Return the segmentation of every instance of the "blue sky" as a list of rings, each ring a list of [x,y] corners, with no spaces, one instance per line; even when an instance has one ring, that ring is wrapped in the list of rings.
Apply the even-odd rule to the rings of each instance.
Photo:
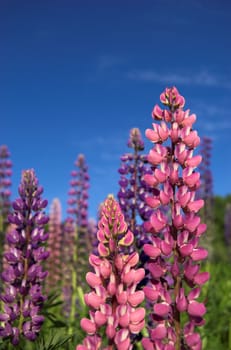
[[[8,1],[1,0],[0,5],[0,98],[1,144],[8,144],[13,164],[13,200],[16,196],[22,169],[34,168],[41,184],[44,188],[44,197],[51,202],[54,197],[60,198],[65,218],[67,194],[69,188],[70,172],[79,153],[83,153],[87,160],[91,180],[89,216],[95,216],[99,205],[109,193],[117,193],[119,176],[117,170],[120,163],[119,156],[128,151],[127,142],[129,131],[132,127],[139,127],[143,135],[146,128],[150,128],[152,123],[151,112],[154,105],[159,102],[159,96],[165,87],[175,85],[186,100],[186,107],[197,115],[196,128],[201,136],[209,136],[213,138],[212,168],[215,194],[225,195],[231,192],[231,158],[229,145],[231,128],[230,104],[231,84],[231,47],[230,43],[231,25],[231,3],[227,0],[191,0],[185,1],[151,0],[104,0]],[[146,140],[146,153],[152,145]]]

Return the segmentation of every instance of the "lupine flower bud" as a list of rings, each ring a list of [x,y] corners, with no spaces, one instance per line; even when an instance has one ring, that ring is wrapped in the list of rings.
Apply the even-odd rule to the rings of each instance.
[[[44,232],[44,226],[48,221],[48,217],[44,214],[43,209],[47,206],[47,201],[42,200],[41,197],[43,190],[39,185],[33,169],[22,171],[22,179],[18,189],[20,198],[16,199],[13,204],[14,212],[8,216],[9,223],[13,224],[15,228],[8,233],[7,238],[9,248],[5,253],[6,266],[2,274],[2,278],[4,285],[4,291],[1,295],[3,309],[1,311],[0,318],[3,322],[0,328],[0,336],[4,338],[10,338],[13,345],[18,345],[21,336],[32,341],[36,339],[45,318],[40,314],[43,303],[46,298],[42,293],[42,282],[48,273],[42,269],[42,263],[49,255],[43,244],[48,235]]]
[[[135,252],[125,255],[122,247],[131,245],[133,241],[133,234],[128,229],[119,205],[110,194],[101,208],[101,218],[98,224],[98,231],[97,233],[99,242],[98,249],[98,256],[91,253],[89,261],[95,272],[87,272],[86,279],[92,291],[85,295],[85,301],[90,309],[89,313],[90,319],[84,318],[81,321],[81,327],[88,335],[84,340],[82,345],[78,345],[76,349],[81,350],[85,349],[90,350],[101,348],[105,329],[108,346],[102,348],[105,350],[113,347],[117,349],[132,350],[131,335],[138,334],[144,326],[145,309],[139,306],[144,299],[144,292],[137,290],[137,284],[144,278],[144,269],[141,268],[137,270],[135,267],[139,259],[139,255]]]

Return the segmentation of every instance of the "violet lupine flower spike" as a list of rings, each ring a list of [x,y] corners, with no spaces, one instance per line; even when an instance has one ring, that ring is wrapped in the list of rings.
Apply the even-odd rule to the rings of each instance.
[[[11,204],[10,199],[11,192],[10,191],[11,181],[12,169],[12,163],[10,159],[10,153],[7,146],[5,145],[1,145],[0,148],[0,231],[4,231],[6,227],[7,223],[7,217],[10,211]]]
[[[101,209],[101,218],[99,222],[97,235],[99,240],[98,249],[99,256],[91,254],[89,261],[95,272],[87,272],[86,279],[92,290],[85,295],[85,302],[90,308],[89,313],[90,319],[84,318],[81,321],[81,327],[88,335],[84,340],[82,345],[78,345],[76,350],[93,350],[97,349],[112,350],[116,349],[121,350],[132,350],[131,338],[133,334],[138,334],[144,326],[145,309],[139,306],[144,299],[144,295],[143,291],[136,291],[137,285],[144,277],[144,269],[135,267],[140,259],[136,251],[126,256],[123,252],[123,247],[132,245],[134,238],[132,232],[128,230],[121,210],[118,204],[112,195],[109,195]]]
[[[204,206],[202,209],[200,214],[203,221],[207,226],[207,233],[202,238],[201,242],[206,249],[207,249],[209,253],[208,258],[211,260],[213,256],[213,250],[214,228],[214,221],[213,216],[214,218],[213,212],[214,208],[213,197],[213,178],[211,168],[211,157],[212,143],[212,139],[204,136],[201,140],[200,148],[200,152],[202,156],[202,161],[199,166],[201,184],[200,188],[199,193],[200,198],[204,200]]]
[[[119,173],[121,174],[119,182],[120,188],[118,195],[118,200],[130,230],[135,234],[135,243],[138,249],[142,247],[143,241],[147,241],[143,226],[143,222],[149,219],[150,216],[153,211],[145,201],[145,197],[153,193],[153,189],[145,182],[143,178],[145,174],[150,173],[151,170],[147,160],[147,155],[139,153],[144,150],[144,143],[142,139],[141,132],[137,127],[130,130],[128,146],[133,149],[133,153],[126,153],[121,158],[122,163],[119,169]]]
[[[200,295],[201,287],[209,278],[209,273],[200,271],[200,261],[207,258],[207,250],[199,245],[199,239],[206,229],[206,225],[201,222],[198,212],[204,203],[202,199],[195,199],[196,192],[200,184],[200,174],[195,170],[201,161],[201,155],[193,155],[194,149],[199,145],[200,139],[192,127],[196,119],[195,115],[183,110],[185,101],[176,88],[168,88],[161,94],[160,99],[163,104],[169,107],[169,110],[163,109],[156,105],[152,113],[153,118],[161,124],[153,123],[153,129],[146,129],[146,136],[153,142],[154,146],[150,151],[148,157],[149,162],[156,167],[151,175],[144,175],[148,184],[159,187],[159,195],[147,198],[147,203],[157,210],[151,215],[147,228],[152,236],[152,244],[144,244],[144,251],[149,257],[149,269],[151,276],[150,284],[144,287],[145,297],[153,303],[153,311],[152,315],[153,325],[150,330],[149,337],[142,340],[144,348],[150,350],[181,350],[185,349],[200,350],[202,345],[200,336],[196,331],[196,327],[204,324],[203,317],[206,311],[204,303],[196,300]],[[170,208],[168,216],[159,209],[164,205]],[[183,325],[182,313],[187,315],[187,323]]]
[[[8,224],[7,217],[10,212],[11,205],[10,196],[11,194],[10,189],[11,183],[12,167],[12,163],[10,159],[10,153],[6,145],[1,145],[0,148],[0,275],[2,272],[3,254],[5,242],[5,233],[7,229]],[[0,285],[0,293],[2,289]]]
[[[72,241],[64,250],[70,249],[69,255],[70,259],[63,258],[69,263],[68,269],[71,279],[65,277],[65,284],[63,290],[63,295],[65,302],[65,314],[68,315],[68,309],[70,310],[69,319],[70,326],[68,331],[72,332],[72,326],[79,311],[78,309],[82,309],[81,299],[78,294],[87,287],[84,277],[89,266],[86,258],[89,254],[91,249],[90,238],[88,234],[88,194],[89,182],[88,167],[87,167],[84,155],[80,154],[75,163],[77,170],[72,171],[71,174],[72,179],[70,182],[71,188],[68,193],[70,197],[68,201],[68,209],[67,211],[70,216],[67,221],[67,225],[66,226],[67,230],[71,229],[71,235],[68,239]],[[68,295],[71,290],[71,300],[68,300]],[[70,280],[71,285],[67,286]],[[66,307],[70,304],[70,308]]]
[[[49,258],[46,265],[48,271],[48,275],[46,281],[46,290],[48,293],[55,290],[60,288],[61,274],[61,247],[62,231],[61,204],[59,198],[54,198],[51,204],[50,212],[49,217],[49,233],[48,244]]]
[[[42,282],[48,273],[42,269],[42,262],[49,256],[44,246],[44,242],[48,239],[48,235],[44,230],[44,226],[49,220],[43,211],[47,204],[47,200],[42,200],[41,196],[43,189],[39,185],[33,169],[22,171],[22,179],[18,189],[20,197],[13,202],[13,213],[8,216],[9,223],[14,224],[16,228],[7,234],[7,239],[9,247],[8,251],[4,255],[7,266],[2,274],[2,279],[4,283],[4,291],[1,296],[3,310],[0,314],[1,327],[0,328],[0,337],[9,338],[14,346],[20,342],[20,337],[24,337],[30,341],[34,341],[40,331],[44,318],[41,314],[41,310],[45,297],[42,293]]]
[[[77,250],[76,255],[76,262],[77,282],[79,285],[83,285],[83,279],[87,269],[85,256],[90,253],[92,249],[91,245],[91,241],[88,232],[88,200],[89,178],[88,169],[84,155],[80,154],[77,159],[75,164],[77,168],[77,170],[71,172],[72,179],[70,183],[72,188],[69,191],[69,195],[70,197],[68,201],[69,206],[67,211],[73,219],[76,225],[76,246]]]

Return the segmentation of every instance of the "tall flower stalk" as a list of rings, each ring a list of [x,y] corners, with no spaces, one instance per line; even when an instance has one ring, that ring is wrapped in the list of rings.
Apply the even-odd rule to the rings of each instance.
[[[69,332],[72,333],[75,319],[78,314],[84,311],[85,307],[81,301],[83,292],[86,287],[84,277],[88,267],[88,263],[86,257],[90,254],[91,240],[88,231],[88,198],[89,178],[88,169],[84,155],[80,154],[77,158],[75,165],[77,169],[71,172],[71,177],[67,212],[68,216],[64,225],[64,231],[62,252],[63,266],[63,287],[64,309],[64,314],[69,320]]]
[[[11,207],[11,203],[10,198],[11,194],[10,187],[11,187],[12,163],[10,159],[10,153],[6,145],[1,145],[0,148],[0,275],[2,272],[3,253],[5,242],[5,233],[8,224],[7,217],[10,212]],[[3,289],[0,285],[0,291]]]
[[[146,129],[146,136],[154,145],[148,156],[148,160],[154,167],[153,173],[145,175],[145,179],[149,185],[159,188],[159,194],[146,199],[148,203],[155,211],[151,216],[146,228],[151,234],[152,244],[144,244],[144,251],[149,257],[149,269],[151,277],[149,284],[144,289],[146,297],[153,305],[153,310],[150,316],[152,320],[152,326],[149,330],[149,337],[142,340],[144,348],[148,350],[181,350],[185,349],[198,350],[202,348],[202,342],[196,327],[204,324],[205,305],[202,301],[196,300],[200,297],[201,287],[209,278],[208,272],[200,272],[200,262],[208,257],[207,250],[200,246],[199,242],[201,235],[206,231],[206,225],[202,223],[198,211],[204,206],[204,201],[195,197],[200,184],[200,174],[195,170],[201,161],[201,155],[193,155],[195,148],[199,145],[200,141],[197,131],[193,130],[193,125],[196,119],[195,115],[183,110],[185,101],[176,88],[172,87],[165,90],[160,96],[160,101],[169,109],[162,109],[157,105],[153,108],[152,116],[155,121],[152,129]],[[163,207],[169,207],[167,216],[159,209]]]
[[[10,153],[7,146],[5,145],[1,145],[0,148],[0,226],[0,230],[2,231],[4,230],[6,225],[7,225],[7,217],[10,211],[11,204],[10,197],[11,193],[10,189],[11,183],[12,167],[12,163],[10,159]]]
[[[212,143],[212,139],[205,136],[201,138],[200,148],[200,152],[202,156],[202,161],[199,166],[201,184],[199,192],[200,198],[204,199],[204,206],[200,213],[202,220],[206,223],[207,227],[207,233],[203,236],[201,241],[208,251],[209,253],[209,259],[211,260],[213,256],[213,244],[212,244],[214,237],[214,219],[213,221],[214,213],[213,186],[213,178],[211,168],[211,159]]]
[[[4,255],[6,262],[6,266],[2,274],[2,279],[4,283],[4,291],[1,295],[2,304],[2,308],[0,316],[1,325],[0,330],[0,337],[9,338],[14,346],[20,342],[21,337],[29,340],[34,341],[39,333],[44,320],[44,318],[41,314],[43,302],[46,298],[42,292],[42,283],[47,274],[42,267],[43,261],[48,257],[48,253],[45,248],[44,244],[48,237],[44,230],[44,226],[49,220],[43,210],[47,205],[47,201],[40,198],[44,188],[39,186],[34,170],[30,169],[22,172],[22,178],[18,189],[20,197],[13,202],[13,213],[8,216],[9,223],[15,225],[15,229],[9,231],[6,238],[9,246],[8,250]]]
[[[48,271],[48,275],[46,281],[46,288],[47,292],[53,291],[61,286],[61,249],[62,231],[61,204],[59,198],[54,198],[51,205],[49,216],[49,233],[48,244],[49,258],[46,265]]]
[[[91,289],[90,293],[85,294],[85,301],[89,308],[89,313],[90,319],[84,317],[81,321],[81,327],[88,334],[83,341],[83,345],[78,345],[76,350],[93,350],[97,349],[114,350],[128,350],[132,349],[132,335],[137,334],[141,331],[144,326],[145,309],[139,306],[144,299],[144,292],[136,290],[138,284],[144,276],[144,268],[135,269],[139,259],[139,255],[135,252],[125,255],[123,251],[123,246],[129,246],[133,243],[134,237],[132,232],[127,228],[122,211],[113,196],[109,195],[105,201],[101,209],[101,218],[98,224],[98,230],[97,234],[99,242],[98,247],[98,256],[91,253],[89,261],[95,272],[87,272],[86,279]]]
[[[146,202],[144,199],[154,191],[144,180],[144,175],[151,172],[151,170],[147,160],[147,156],[141,153],[144,149],[144,143],[142,139],[141,133],[138,128],[131,128],[128,143],[128,147],[132,148],[133,152],[124,154],[121,158],[121,165],[118,172],[121,174],[119,182],[120,188],[118,195],[118,200],[125,217],[126,223],[128,224],[129,228],[135,235],[135,243],[138,249],[142,247],[144,241],[146,240],[143,222],[147,221],[153,211]]]
[[[77,159],[75,163],[77,170],[71,171],[71,176],[72,178],[70,182],[71,187],[69,191],[68,210],[68,214],[72,217],[74,222],[76,226],[75,247],[75,270],[77,274],[76,278],[77,284],[84,286],[83,278],[87,268],[86,259],[86,251],[89,255],[91,251],[91,242],[90,238],[88,234],[88,200],[89,178],[88,169],[84,155],[80,154]]]

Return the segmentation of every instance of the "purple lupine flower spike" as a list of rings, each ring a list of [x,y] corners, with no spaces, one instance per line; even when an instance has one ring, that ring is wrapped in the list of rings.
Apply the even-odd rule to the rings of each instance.
[[[207,233],[203,236],[201,241],[203,245],[207,249],[209,253],[208,258],[212,259],[213,255],[214,223],[214,212],[213,189],[213,178],[211,168],[211,160],[212,140],[211,138],[204,136],[201,139],[200,148],[200,152],[202,156],[202,161],[199,166],[199,170],[201,175],[200,178],[201,185],[200,187],[199,194],[200,198],[204,200],[204,206],[201,211],[201,216],[202,220],[206,223],[207,227]]]
[[[77,170],[72,171],[71,174],[72,179],[70,182],[71,187],[69,191],[68,209],[67,210],[68,214],[72,216],[78,227],[86,227],[88,223],[88,200],[89,178],[88,169],[84,155],[80,154],[77,159],[75,163]]]
[[[88,267],[87,259],[85,258],[86,254],[90,254],[92,250],[90,234],[89,236],[88,231],[88,198],[89,180],[88,167],[85,158],[83,154],[79,154],[75,163],[77,170],[71,171],[71,176],[72,178],[70,182],[71,188],[69,191],[68,209],[67,210],[68,214],[72,217],[75,224],[76,232],[75,238],[75,242],[76,252],[74,252],[75,256],[75,265],[74,269],[77,274],[77,284],[85,287],[84,282],[84,276]]]
[[[4,223],[6,226],[7,222],[7,217],[10,211],[11,204],[10,199],[11,192],[10,192],[12,169],[12,163],[10,159],[10,153],[7,146],[5,145],[1,145],[0,148],[0,215],[4,230]]]
[[[90,238],[88,234],[88,197],[89,179],[88,168],[83,154],[80,154],[77,158],[75,165],[77,169],[72,171],[71,174],[70,188],[68,194],[69,195],[67,212],[69,216],[66,220],[64,226],[64,231],[62,249],[62,262],[63,286],[64,312],[65,316],[68,317],[71,324],[76,315],[76,308],[79,303],[77,299],[77,286],[85,286],[84,275],[88,264],[85,255],[89,254]]]
[[[5,233],[7,229],[8,224],[7,217],[10,212],[11,207],[11,203],[10,198],[11,194],[10,187],[11,187],[12,163],[10,159],[10,153],[6,145],[1,145],[0,148],[0,275],[3,270],[3,255],[5,243]],[[0,286],[0,293],[2,290],[2,286]]]
[[[124,220],[124,216],[118,203],[110,194],[101,208],[101,218],[98,224],[98,230],[97,234],[99,242],[98,247],[98,256],[91,253],[89,261],[95,272],[87,272],[86,279],[92,290],[85,295],[85,301],[89,308],[89,319],[84,317],[81,321],[81,327],[87,334],[82,345],[78,345],[76,349],[81,350],[109,349],[128,350],[132,350],[131,336],[140,332],[144,326],[145,309],[139,306],[144,299],[144,295],[143,291],[137,291],[137,284],[144,278],[144,269],[140,268],[135,268],[140,258],[135,251],[125,256],[123,247],[132,245],[134,238],[133,233],[129,230]],[[104,337],[107,343],[105,346],[101,343]]]
[[[139,152],[144,151],[144,143],[142,139],[141,133],[138,128],[131,128],[127,147],[133,148],[133,153],[126,153],[121,158],[121,165],[119,169],[120,177],[119,183],[120,187],[118,194],[118,200],[125,217],[125,219],[130,229],[135,234],[135,243],[138,249],[143,245],[144,241],[147,241],[143,225],[144,221],[148,220],[153,211],[145,200],[147,196],[152,194],[153,190],[143,179],[144,175],[151,172],[150,166],[147,161],[147,156]]]
[[[149,257],[149,269],[151,277],[149,284],[144,289],[146,297],[153,305],[152,324],[149,330],[149,337],[142,340],[144,349],[179,350],[183,349],[194,350],[200,350],[202,346],[200,335],[196,332],[197,327],[204,324],[204,315],[206,311],[204,303],[197,300],[200,295],[201,287],[209,278],[209,272],[200,272],[200,262],[207,258],[208,252],[199,243],[200,238],[206,229],[206,225],[202,223],[198,212],[204,204],[203,200],[195,198],[200,185],[200,174],[195,170],[201,161],[201,156],[193,154],[195,148],[199,145],[200,141],[197,131],[193,130],[193,125],[196,119],[195,115],[183,110],[185,102],[184,97],[180,95],[177,89],[173,87],[165,90],[160,97],[161,102],[169,109],[161,109],[157,104],[154,108],[152,115],[154,119],[161,123],[153,123],[153,129],[146,129],[146,136],[154,145],[149,154],[148,161],[155,166],[152,174],[144,177],[150,185],[159,187],[159,194],[148,199],[149,204],[156,209],[146,227],[152,236],[152,244],[144,244],[144,251]],[[160,209],[164,206],[170,207],[167,215]],[[182,313],[186,314],[188,319],[183,326]]]
[[[49,292],[55,289],[60,288],[61,274],[61,247],[62,231],[61,204],[59,198],[54,198],[51,205],[49,217],[49,233],[48,244],[49,258],[47,262],[47,266],[48,274],[46,281],[46,291]]]
[[[18,189],[20,197],[13,202],[13,213],[8,216],[9,223],[15,225],[15,229],[10,230],[7,235],[8,249],[4,255],[6,266],[2,274],[2,278],[4,285],[4,292],[1,294],[2,306],[0,317],[1,322],[0,335],[3,338],[10,338],[13,345],[18,345],[21,336],[31,341],[34,341],[39,333],[44,320],[44,318],[41,314],[43,302],[46,298],[42,293],[42,283],[47,274],[42,267],[42,262],[48,257],[48,253],[45,248],[44,243],[47,240],[48,236],[44,229],[49,219],[44,213],[44,209],[47,205],[47,201],[42,199],[41,196],[43,189],[38,183],[34,170],[30,169],[22,172],[22,178]]]

